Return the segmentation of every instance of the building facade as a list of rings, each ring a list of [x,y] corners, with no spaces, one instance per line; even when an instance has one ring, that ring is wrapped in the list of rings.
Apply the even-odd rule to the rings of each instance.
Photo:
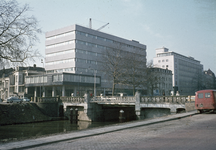
[[[172,71],[167,69],[157,68],[150,68],[146,71],[149,72],[147,77],[148,91],[148,95],[159,96],[166,95],[170,95],[173,88],[172,79]]]
[[[101,58],[103,58],[104,52],[116,48],[116,45],[121,45],[122,52],[131,53],[137,53],[142,59],[142,63],[146,64],[146,46],[134,40],[129,40],[125,39],[105,33],[75,24],[75,25],[70,26],[52,31],[46,33],[46,39],[45,46],[46,44],[45,55],[45,67],[47,74],[53,74],[61,73],[64,77],[64,73],[68,73],[72,76],[75,75],[79,76],[78,81],[74,81],[71,85],[61,85],[63,89],[71,91],[71,94],[77,95],[78,88],[81,88],[82,92],[86,91],[94,94],[95,95],[105,94],[106,92],[110,92],[112,87],[111,81],[107,79],[104,73],[100,67],[100,64],[103,63]],[[89,87],[81,86],[86,85],[88,77],[94,77],[89,79],[89,83],[93,83]],[[118,89],[122,88],[122,86],[117,87]],[[77,82],[79,83],[79,87],[78,87]],[[84,77],[86,78],[84,81]],[[91,89],[88,88],[91,87]]]
[[[203,88],[206,89],[216,89],[215,76],[215,75],[209,68],[207,71],[206,69],[203,73]]]
[[[45,71],[45,69],[40,67],[36,67],[36,65],[32,66],[34,67],[20,67],[5,69],[0,70],[0,98],[5,100],[10,97],[13,96],[21,98],[22,98],[29,95],[27,94],[32,91],[28,91],[28,89],[25,84],[26,82],[25,80],[27,76],[38,75],[43,74]]]
[[[164,69],[168,69],[172,71],[173,77],[172,76],[173,86],[173,90],[175,94],[178,91],[181,95],[194,95],[194,93],[198,90],[202,89],[202,78],[203,66],[204,65],[200,64],[200,61],[193,59],[195,58],[185,56],[168,50],[168,49],[164,47],[162,48],[156,49],[156,57],[154,57],[153,62],[154,66],[157,67]]]

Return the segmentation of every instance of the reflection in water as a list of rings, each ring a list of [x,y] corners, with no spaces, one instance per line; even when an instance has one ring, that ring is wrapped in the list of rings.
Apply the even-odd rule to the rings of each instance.
[[[77,124],[70,124],[70,121],[66,120],[62,120],[58,121],[44,122],[38,123],[24,124],[10,125],[4,126],[0,126],[0,142],[7,141],[24,139],[37,137],[51,134],[64,133],[71,131],[87,129],[88,128],[97,127],[111,124],[118,123],[116,122],[94,122],[78,121]]]

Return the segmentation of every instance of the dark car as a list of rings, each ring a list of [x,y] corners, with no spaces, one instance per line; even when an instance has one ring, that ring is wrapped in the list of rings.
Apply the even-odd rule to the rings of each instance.
[[[16,97],[10,97],[5,101],[8,103],[9,103],[18,102],[16,103],[22,102],[22,99],[20,99]]]

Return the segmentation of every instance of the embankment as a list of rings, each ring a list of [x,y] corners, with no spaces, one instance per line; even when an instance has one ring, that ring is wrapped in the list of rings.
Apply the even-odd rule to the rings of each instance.
[[[5,103],[1,103],[0,106],[0,125],[18,124],[25,123],[37,122],[46,121],[52,120],[52,118],[43,114],[39,109],[37,105],[34,103],[15,103],[9,104]]]

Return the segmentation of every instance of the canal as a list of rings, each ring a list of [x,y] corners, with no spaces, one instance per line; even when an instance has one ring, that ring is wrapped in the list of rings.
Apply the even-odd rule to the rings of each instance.
[[[88,129],[96,127],[102,127],[104,126],[119,123],[117,122],[94,122],[78,121],[77,124],[70,124],[70,121],[68,120],[62,120],[58,121],[42,122],[38,123],[20,124],[12,125],[0,126],[0,142],[5,142],[21,140],[32,138],[36,138],[38,137],[45,136],[53,134],[65,133],[78,130]]]

